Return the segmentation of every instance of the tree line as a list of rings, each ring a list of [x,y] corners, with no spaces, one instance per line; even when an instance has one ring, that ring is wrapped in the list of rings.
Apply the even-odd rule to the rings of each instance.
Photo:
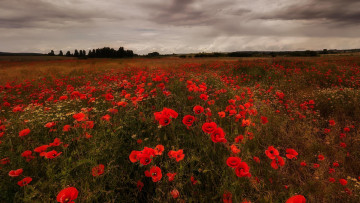
[[[114,49],[109,47],[103,47],[105,48],[90,49],[87,53],[85,50],[81,50],[75,49],[73,53],[69,52],[71,51],[66,51],[65,55],[61,49],[57,55],[58,56],[79,57],[82,58],[127,58],[136,56],[138,55],[134,54],[132,50],[125,50],[124,47],[121,47],[117,50]],[[50,56],[54,56],[56,55],[54,51],[52,50],[47,54]]]

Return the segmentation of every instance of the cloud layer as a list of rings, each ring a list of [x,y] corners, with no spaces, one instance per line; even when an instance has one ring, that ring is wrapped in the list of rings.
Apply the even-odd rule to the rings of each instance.
[[[142,0],[109,0],[101,2],[94,0],[66,0],[62,1],[40,0],[0,0],[0,51],[21,52],[41,52],[45,53],[52,49],[56,51],[61,50],[88,49],[107,46],[116,48],[123,46],[140,54],[145,54],[152,51],[158,51],[162,53],[177,53],[250,50],[283,50],[326,49],[347,49],[360,47],[360,38],[358,34],[360,27],[360,2],[356,0],[301,0],[297,1],[277,0],[255,0],[251,1],[241,0],[171,0],[167,1],[157,0],[146,1]]]

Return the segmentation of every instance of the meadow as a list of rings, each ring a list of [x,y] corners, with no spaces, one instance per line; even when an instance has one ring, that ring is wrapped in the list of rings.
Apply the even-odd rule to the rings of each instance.
[[[0,197],[0,202],[238,202],[360,202],[360,55],[347,56],[333,55],[320,57],[230,58],[181,58],[81,59],[62,57],[0,57]]]

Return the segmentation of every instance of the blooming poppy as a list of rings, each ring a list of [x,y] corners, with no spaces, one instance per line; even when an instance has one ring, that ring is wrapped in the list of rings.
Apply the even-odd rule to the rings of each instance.
[[[199,182],[196,180],[195,179],[192,175],[190,179],[190,180],[193,185],[197,184]]]
[[[306,198],[304,196],[300,195],[296,195],[291,197],[285,202],[288,203],[306,203]]]
[[[168,154],[169,158],[173,158],[176,159],[177,162],[180,162],[178,161],[183,160],[185,155],[183,154],[183,150],[181,149],[177,151],[170,150]]]
[[[144,183],[142,181],[138,180],[137,183],[137,187],[140,192],[144,186]]]
[[[240,153],[240,149],[238,149],[236,145],[232,144],[234,145],[231,145],[231,148],[230,146],[232,153],[236,154]]]
[[[57,196],[57,201],[61,203],[75,203],[74,201],[78,196],[78,190],[74,187],[69,187],[60,191]]]
[[[85,114],[81,112],[80,113],[74,114],[73,117],[76,121],[83,121],[85,118]]]
[[[274,159],[272,159],[271,166],[272,168],[277,169],[280,167],[278,166],[284,166],[285,164],[285,163],[284,159],[280,156],[276,156],[276,158]]]
[[[99,165],[92,168],[92,174],[94,177],[99,176],[104,173],[104,166],[103,164],[99,164]]]
[[[16,177],[22,174],[23,173],[23,169],[18,169],[16,170],[12,170],[7,174],[11,177]]]
[[[240,162],[236,168],[235,167],[235,172],[238,177],[251,177],[251,173],[250,175],[249,170],[250,169],[246,162]]]
[[[206,133],[211,133],[217,128],[217,124],[214,122],[210,122],[208,123],[204,123],[202,126],[202,130]]]
[[[162,154],[164,150],[164,146],[162,145],[157,145],[154,150],[155,150],[155,155],[162,155]]]
[[[177,173],[169,173],[165,174],[168,176],[168,179],[170,182],[173,181]]]
[[[57,124],[54,122],[49,122],[45,124],[44,127],[49,128],[51,128],[55,126]]]
[[[58,146],[64,142],[61,142],[59,138],[55,138],[53,142],[48,145],[51,146]]]
[[[347,185],[347,180],[343,179],[339,179],[340,184],[344,186]]]
[[[45,157],[49,159],[52,159],[58,157],[61,153],[62,155],[62,152],[58,152],[54,150],[51,151],[47,152],[46,151]]]
[[[286,149],[286,157],[289,159],[293,159],[293,158],[297,159],[297,157],[295,157],[299,154],[293,149],[289,148],[290,149]]]
[[[29,128],[25,129],[19,132],[19,137],[23,137],[27,135],[31,132]]]
[[[241,159],[238,157],[229,157],[226,162],[226,164],[230,167],[235,168],[241,163]]]
[[[36,157],[32,156],[32,151],[31,150],[27,150],[25,151],[20,155],[25,158],[26,158],[27,163],[28,162],[35,158]]]
[[[231,193],[227,191],[225,193],[224,191],[223,198],[223,203],[232,203],[232,193]]]
[[[65,125],[63,128],[63,132],[68,132],[71,128],[71,126],[69,125]]]
[[[201,106],[197,105],[193,108],[194,113],[197,114],[201,114],[204,110],[205,109]]]
[[[269,146],[267,150],[266,149],[265,154],[271,159],[275,159],[279,154],[278,150],[273,147],[274,146]]]
[[[30,177],[25,177],[25,178],[19,181],[18,182],[17,184],[21,187],[22,187],[29,184],[32,180],[32,178]]]
[[[183,123],[184,124],[189,127],[192,125],[195,120],[195,117],[191,115],[188,115],[184,116],[184,117],[182,121]]]
[[[174,199],[178,198],[179,196],[179,191],[177,189],[173,189],[170,193]]]
[[[211,134],[211,138],[214,143],[216,143],[221,142],[226,143],[227,141],[225,137],[225,133],[222,128],[218,128],[214,130]]]
[[[162,173],[160,168],[156,166],[153,166],[150,170],[150,176],[152,177],[152,181],[155,182],[156,182],[160,181],[162,177]]]
[[[267,117],[261,116],[261,120],[262,124],[264,124],[268,123],[268,121]]]
[[[139,160],[138,155],[142,152],[133,150],[130,154],[129,157],[130,161],[133,163],[137,162]]]

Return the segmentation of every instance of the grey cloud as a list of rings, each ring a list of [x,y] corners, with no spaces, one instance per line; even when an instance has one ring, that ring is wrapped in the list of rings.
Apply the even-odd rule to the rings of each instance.
[[[0,27],[16,28],[33,27],[38,27],[42,28],[47,27],[54,27],[63,25],[67,24],[84,23],[88,23],[94,21],[94,19],[104,18],[107,19],[115,18],[119,20],[121,18],[114,16],[116,15],[111,15],[100,10],[82,8],[81,5],[62,3],[54,3],[57,1],[35,0],[2,0],[0,10]]]
[[[303,3],[298,3],[298,1],[295,3],[286,7],[284,7],[266,14],[260,14],[257,18],[266,20],[267,19],[292,20],[304,20],[313,21],[314,23],[318,23],[324,21],[327,23],[336,23],[337,26],[342,25],[360,24],[360,2],[357,0],[310,0]]]

